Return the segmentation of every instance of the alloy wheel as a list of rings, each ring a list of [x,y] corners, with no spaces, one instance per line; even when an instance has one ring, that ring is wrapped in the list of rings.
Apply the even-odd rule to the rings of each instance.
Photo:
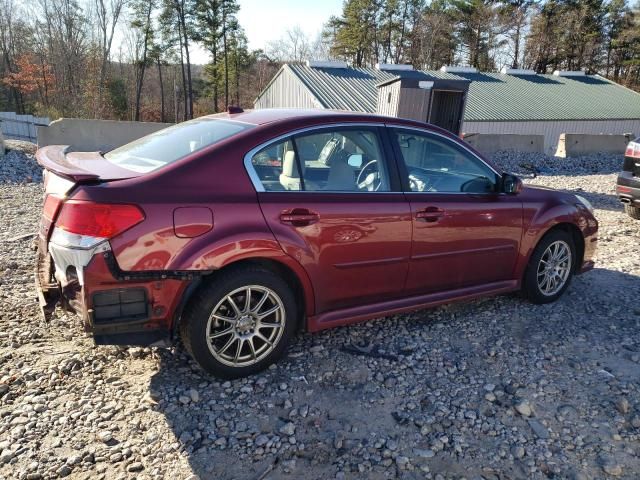
[[[572,255],[570,246],[564,240],[557,240],[550,244],[542,255],[537,268],[537,281],[538,287],[541,293],[546,296],[552,296],[558,293],[565,285],[570,275],[572,266]]]
[[[283,303],[279,296],[272,290],[263,286],[249,285],[234,290],[226,295],[214,308],[208,320],[206,331],[208,347],[214,357],[223,364],[234,367],[244,367],[252,365],[260,361],[272,352],[282,336],[285,328],[285,311]]]

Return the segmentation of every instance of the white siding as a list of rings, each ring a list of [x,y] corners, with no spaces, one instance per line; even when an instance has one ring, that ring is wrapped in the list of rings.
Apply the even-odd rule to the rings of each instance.
[[[544,135],[545,139],[544,144],[545,152],[551,155],[555,154],[560,134],[565,133],[594,134],[622,134],[631,133],[635,135],[640,135],[640,119],[636,120],[611,120],[555,121],[498,122],[463,122],[462,131],[466,134],[473,133],[500,134]]]
[[[285,66],[280,71],[273,80],[256,100],[254,104],[256,109],[269,108],[323,108],[322,106],[301,81]]]

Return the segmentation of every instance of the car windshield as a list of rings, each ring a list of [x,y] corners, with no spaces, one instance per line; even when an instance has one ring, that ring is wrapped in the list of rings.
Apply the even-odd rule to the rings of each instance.
[[[165,166],[186,156],[253,127],[253,125],[239,122],[210,118],[200,118],[192,120],[158,131],[115,149],[105,154],[104,158],[110,162],[124,168],[142,173],[147,173]]]

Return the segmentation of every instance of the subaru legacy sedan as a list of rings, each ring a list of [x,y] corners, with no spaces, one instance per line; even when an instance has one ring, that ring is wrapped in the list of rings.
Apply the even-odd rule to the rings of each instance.
[[[556,301],[568,287],[572,276],[593,268],[598,225],[588,200],[570,193],[524,186],[516,176],[503,172],[461,140],[436,127],[411,120],[317,110],[256,110],[207,116],[167,128],[106,153],[74,151],[66,146],[49,146],[38,150],[37,159],[45,169],[45,197],[39,237],[37,280],[41,309],[49,319],[57,307],[78,314],[97,344],[166,346],[180,338],[199,366],[222,379],[243,376],[262,370],[282,355],[296,330],[319,330],[454,301],[518,291],[535,304]]]

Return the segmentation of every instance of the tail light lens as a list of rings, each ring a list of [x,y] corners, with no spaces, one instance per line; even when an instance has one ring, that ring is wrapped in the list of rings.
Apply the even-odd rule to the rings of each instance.
[[[48,194],[45,198],[43,210],[43,215],[49,222],[53,221],[63,199],[59,196],[54,194]]]
[[[125,204],[107,204],[76,200],[70,200],[64,203],[56,222],[56,227],[71,233],[86,236],[110,239],[139,223],[145,218],[141,209],[135,205]]]
[[[626,148],[625,155],[626,157],[635,158],[640,158],[640,143],[636,143],[635,141],[629,143]]]

